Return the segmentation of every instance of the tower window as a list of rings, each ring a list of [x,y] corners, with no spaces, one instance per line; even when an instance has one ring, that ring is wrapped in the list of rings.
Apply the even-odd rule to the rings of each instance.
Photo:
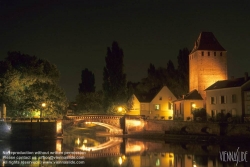
[[[202,56],[204,56],[204,52],[200,52],[202,53]]]
[[[222,56],[222,52],[220,52],[220,56]]]
[[[214,56],[216,56],[216,52],[214,52]]]
[[[210,52],[208,52],[208,56],[210,56]]]

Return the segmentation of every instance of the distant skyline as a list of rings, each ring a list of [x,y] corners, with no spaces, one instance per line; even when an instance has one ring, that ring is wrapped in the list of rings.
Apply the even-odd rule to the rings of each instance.
[[[168,60],[172,60],[177,66],[177,58],[179,50],[185,47],[191,50],[201,31],[208,31],[213,33],[221,45],[227,50],[228,62],[228,77],[242,77],[246,71],[250,73],[250,57],[249,53],[250,35],[249,31],[250,23],[250,2],[248,1],[206,1],[193,1],[189,2],[161,0],[142,0],[136,1],[128,0],[124,1],[102,0],[85,0],[81,1],[57,0],[33,0],[17,1],[1,0],[0,5],[0,60],[3,60],[7,55],[7,51],[19,51],[25,54],[34,55],[38,57],[49,61],[57,66],[61,74],[60,84],[65,91],[69,100],[73,101],[78,92],[79,84],[81,81],[81,70],[87,68],[95,74],[96,86],[97,90],[102,89],[102,74],[105,63],[105,59],[107,47],[111,47],[113,41],[117,41],[124,53],[124,69],[127,76],[127,80],[135,82],[139,81],[147,75],[147,69],[151,63],[157,67],[161,66],[166,67]]]

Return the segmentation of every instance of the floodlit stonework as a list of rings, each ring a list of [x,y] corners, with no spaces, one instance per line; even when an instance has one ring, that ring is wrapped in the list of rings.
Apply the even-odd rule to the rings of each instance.
[[[192,51],[189,56],[189,90],[190,92],[195,89],[197,89],[199,93],[200,93],[203,99],[206,100],[206,93],[204,90],[211,85],[220,80],[225,80],[228,78],[227,71],[227,52],[219,43],[215,37],[212,32],[201,32],[197,40]]]

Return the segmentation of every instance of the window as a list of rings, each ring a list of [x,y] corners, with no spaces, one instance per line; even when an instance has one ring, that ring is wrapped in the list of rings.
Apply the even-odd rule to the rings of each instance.
[[[215,97],[211,97],[211,104],[215,104],[216,102],[216,101]]]
[[[210,52],[208,52],[208,56],[210,56]]]
[[[162,97],[159,97],[159,100],[162,100]]]
[[[211,117],[215,117],[216,115],[216,110],[211,110]]]
[[[204,56],[204,52],[200,52],[202,53],[202,56]]]
[[[249,101],[250,101],[250,92],[246,92],[246,100]]]
[[[222,52],[220,52],[220,56],[222,56]]]
[[[232,97],[232,103],[236,103],[236,94],[233,94]]]
[[[171,102],[168,102],[168,109],[171,110],[172,109],[172,105]]]
[[[225,104],[226,102],[226,96],[221,96],[221,104]]]
[[[160,105],[158,104],[155,105],[155,110],[160,110]]]
[[[216,52],[214,52],[214,56],[216,56]]]
[[[141,110],[144,110],[145,109],[145,105],[143,104],[141,104]]]
[[[250,105],[247,105],[246,111],[245,114],[250,114]]]

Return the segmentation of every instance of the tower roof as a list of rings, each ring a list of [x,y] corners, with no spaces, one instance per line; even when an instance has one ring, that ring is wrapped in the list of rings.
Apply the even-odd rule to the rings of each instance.
[[[194,48],[193,49],[191,53],[197,50],[205,50],[222,51],[226,51],[220,44],[217,40],[212,32],[201,32],[198,38],[195,42]]]

